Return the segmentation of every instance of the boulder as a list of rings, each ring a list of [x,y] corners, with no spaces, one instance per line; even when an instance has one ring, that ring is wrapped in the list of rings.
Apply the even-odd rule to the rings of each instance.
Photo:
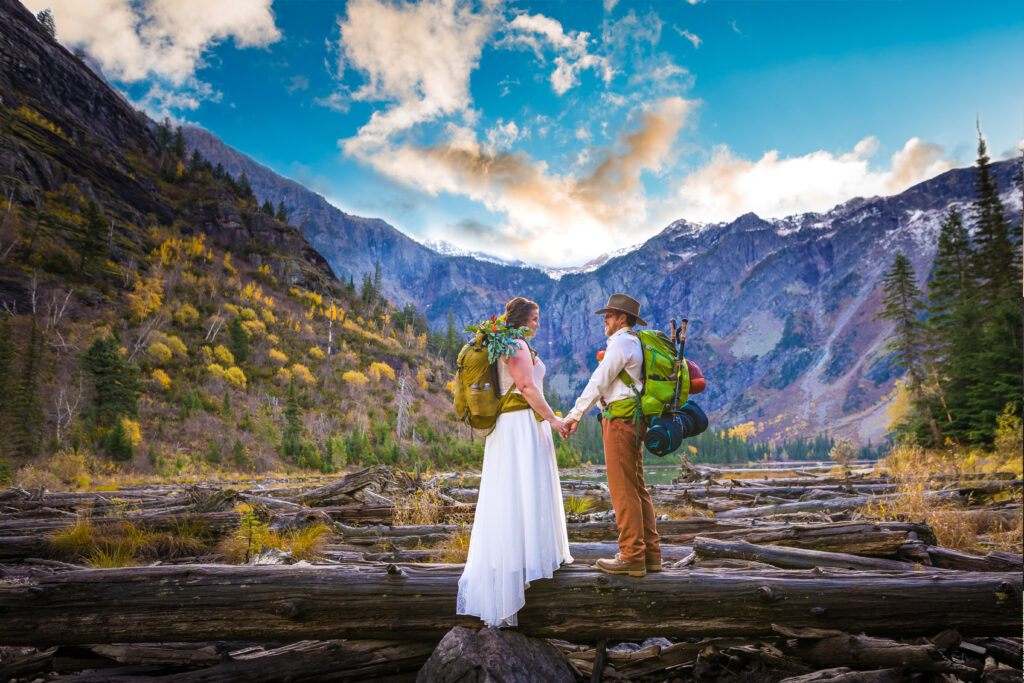
[[[491,628],[475,629],[457,626],[447,633],[417,675],[417,683],[447,683],[451,682],[470,683],[475,681],[491,683],[541,681],[545,683],[574,682],[576,678],[570,666],[559,652],[545,640],[529,638],[514,630]]]

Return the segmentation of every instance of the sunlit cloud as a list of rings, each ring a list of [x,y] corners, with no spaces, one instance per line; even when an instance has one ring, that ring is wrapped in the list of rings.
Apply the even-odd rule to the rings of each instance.
[[[554,63],[556,67],[550,76],[551,88],[560,96],[580,84],[580,72],[593,68],[607,83],[615,75],[605,58],[589,51],[590,34],[586,32],[566,32],[558,21],[539,14],[533,15],[519,14],[506,27],[507,35],[498,45],[503,46],[518,46],[531,49],[539,60],[543,60],[546,50],[555,51]]]
[[[865,197],[894,194],[935,175],[955,167],[955,161],[942,158],[943,148],[914,137],[892,156],[887,170],[871,170],[869,161],[878,149],[878,141],[871,136],[860,141],[850,153],[837,155],[820,150],[803,156],[782,158],[776,150],[769,151],[756,161],[737,158],[725,145],[715,148],[710,163],[681,179],[678,191],[669,208],[677,217],[695,221],[724,221],[752,211],[764,218],[779,217],[810,211],[825,211],[855,196]]]

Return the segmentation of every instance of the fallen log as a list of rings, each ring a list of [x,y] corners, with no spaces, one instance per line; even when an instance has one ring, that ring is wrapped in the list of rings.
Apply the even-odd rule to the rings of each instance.
[[[926,550],[933,566],[957,570],[987,572],[1020,571],[1024,568],[1024,559],[1021,555],[1017,555],[1002,551],[993,551],[984,556],[977,556],[949,549],[932,546],[927,546]]]
[[[353,473],[342,478],[311,490],[291,497],[291,502],[309,506],[315,506],[352,496],[363,489],[368,489],[377,494],[388,488],[396,485],[395,476],[403,478],[402,488],[415,487],[414,482],[407,474],[384,466],[378,466]]]
[[[194,565],[70,571],[0,585],[0,643],[42,646],[55,643],[190,642],[228,639],[260,642],[347,637],[422,640],[438,639],[457,623],[479,624],[475,619],[455,616],[455,598],[461,567],[444,565],[236,566]],[[519,616],[519,630],[526,635],[592,641],[602,638],[627,639],[661,636],[672,638],[770,635],[773,622],[797,628],[825,626],[880,636],[917,635],[952,628],[968,636],[1018,635],[1021,630],[1021,573],[786,571],[664,571],[639,580],[569,567],[555,573],[554,579],[533,581]]]
[[[856,509],[863,507],[870,503],[882,502],[899,498],[899,493],[877,496],[859,496],[805,501],[764,506],[739,508],[722,512],[716,514],[716,518],[723,519],[762,517],[780,514],[803,512],[836,511]],[[924,497],[940,500],[946,500],[962,497],[959,489],[923,492]]]
[[[808,569],[816,567],[828,567],[858,570],[886,570],[905,571],[912,568],[908,563],[884,559],[864,557],[842,553],[835,553],[768,545],[755,545],[743,540],[729,542],[697,536],[693,543],[693,551],[702,559],[729,558],[762,562],[782,568],[799,569]]]
[[[904,545],[912,540],[926,540],[931,543],[935,542],[934,532],[925,524],[897,522],[866,522],[861,521],[818,524],[780,525],[757,527],[745,526],[731,530],[701,532],[702,537],[724,540],[741,538],[753,544],[770,544],[832,552],[844,552],[857,555],[896,556]],[[659,534],[663,523],[658,523]]]
[[[836,667],[807,674],[782,679],[779,683],[904,683],[910,680],[901,668],[891,668],[866,671],[856,671],[846,667]]]
[[[817,666],[848,666],[860,669],[879,669],[897,667],[917,672],[939,672],[966,675],[977,674],[974,669],[954,662],[948,658],[933,644],[909,644],[897,642],[892,640],[838,632],[834,635],[807,637],[797,631],[776,627],[782,635],[793,635],[797,637],[780,645],[782,652]]]

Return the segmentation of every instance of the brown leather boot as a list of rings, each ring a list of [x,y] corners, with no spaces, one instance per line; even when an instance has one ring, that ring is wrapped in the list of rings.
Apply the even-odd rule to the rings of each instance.
[[[645,557],[645,567],[647,572],[649,573],[662,571],[662,566],[660,556],[656,559],[649,557]],[[616,560],[621,561],[621,553],[616,553],[615,558]]]
[[[600,559],[596,562],[596,566],[600,571],[611,574],[625,574],[632,577],[640,578],[646,576],[646,566],[642,563],[626,563],[622,561],[618,554],[614,559]]]

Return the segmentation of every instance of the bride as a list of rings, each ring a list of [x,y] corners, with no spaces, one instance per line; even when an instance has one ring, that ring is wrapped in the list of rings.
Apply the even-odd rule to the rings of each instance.
[[[457,614],[477,616],[489,626],[516,626],[518,612],[525,603],[525,590],[533,580],[552,576],[562,563],[571,563],[557,464],[550,426],[566,435],[565,422],[550,408],[543,395],[544,366],[526,340],[517,340],[515,354],[497,361],[502,395],[511,390],[512,394],[485,443],[481,482],[466,564],[458,585]],[[505,324],[510,328],[526,327],[533,333],[539,328],[539,308],[536,303],[517,296],[506,305]]]

